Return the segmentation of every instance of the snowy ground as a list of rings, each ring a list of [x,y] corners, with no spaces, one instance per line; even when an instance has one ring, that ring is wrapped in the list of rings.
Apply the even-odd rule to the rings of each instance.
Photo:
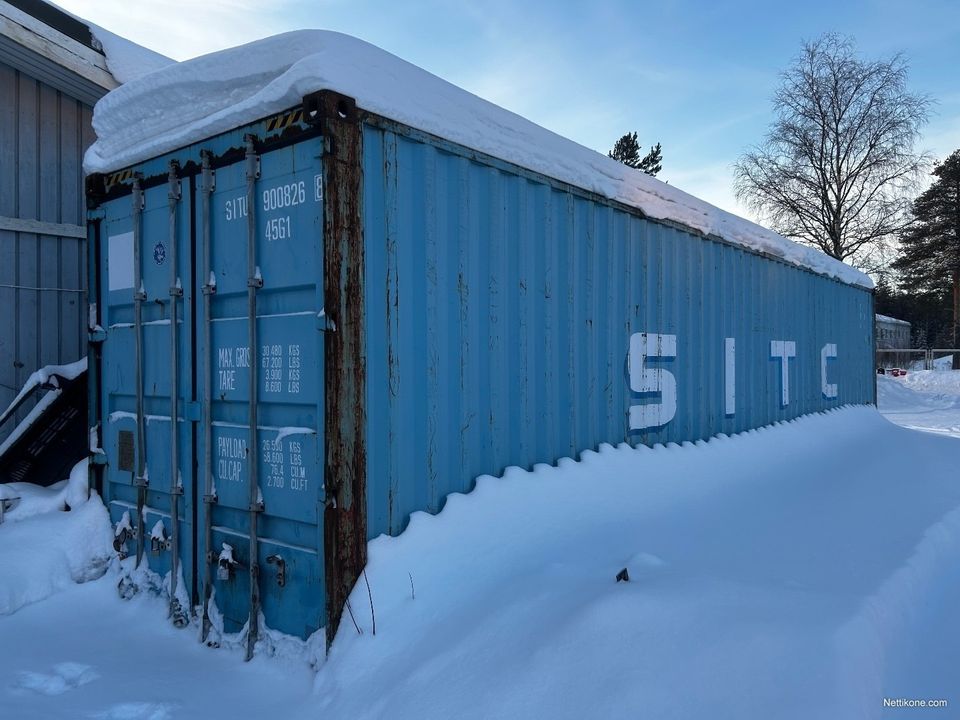
[[[878,376],[878,404],[881,411],[889,420],[905,427],[960,437],[960,371],[920,371],[911,371],[906,377],[898,378]]]
[[[922,433],[892,424],[871,408],[851,408],[696,446],[648,449],[608,448],[531,472],[509,471],[504,479],[483,478],[470,496],[453,496],[440,516],[417,515],[403,537],[372,541],[368,571],[376,623],[375,636],[366,586],[361,585],[351,602],[363,635],[346,621],[328,660],[315,674],[292,650],[244,664],[236,649],[201,647],[192,629],[174,630],[165,620],[165,604],[146,593],[126,602],[117,597],[118,567],[103,564],[109,555],[109,529],[97,498],[66,513],[13,511],[0,529],[0,705],[6,718],[46,718],[280,718],[584,718],[880,718],[960,716],[960,620],[960,473],[960,430],[960,373],[912,374],[905,379],[879,378],[880,412],[898,424],[932,430]],[[883,699],[947,699],[946,709],[883,709]],[[75,501],[68,483],[45,498],[45,507]],[[613,579],[625,567],[629,583]]]

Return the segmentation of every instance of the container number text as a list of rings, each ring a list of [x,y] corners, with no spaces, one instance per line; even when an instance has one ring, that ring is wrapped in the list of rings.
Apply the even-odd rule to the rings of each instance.
[[[262,194],[263,200],[263,210],[268,212],[306,203],[305,181],[299,181],[263,190]]]

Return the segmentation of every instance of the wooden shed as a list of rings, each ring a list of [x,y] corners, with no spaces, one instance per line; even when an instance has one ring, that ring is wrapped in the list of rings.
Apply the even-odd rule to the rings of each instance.
[[[74,362],[86,354],[86,239],[82,160],[84,152],[95,136],[91,124],[94,103],[122,81],[91,25],[41,0],[0,0],[0,411],[8,405],[32,372],[43,366]],[[170,60],[106,33],[126,49],[142,50],[138,58],[159,66]],[[34,404],[26,401],[13,419],[22,419]],[[16,422],[7,422],[0,429],[0,441],[8,435]]]

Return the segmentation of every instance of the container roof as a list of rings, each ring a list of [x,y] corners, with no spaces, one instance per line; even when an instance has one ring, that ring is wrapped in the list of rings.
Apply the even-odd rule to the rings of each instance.
[[[439,137],[634,207],[653,219],[666,220],[849,283],[872,289],[872,279],[856,269],[719,208],[524,119],[362,40],[330,31],[307,30],[291,32],[175,64],[121,86],[102,99],[95,108],[94,125],[98,138],[85,157],[85,168],[89,173],[117,170],[263,118],[297,105],[304,95],[327,88],[354,97],[359,107]]]

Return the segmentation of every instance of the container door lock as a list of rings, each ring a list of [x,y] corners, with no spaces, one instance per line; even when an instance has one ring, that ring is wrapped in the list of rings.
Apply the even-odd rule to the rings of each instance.
[[[275,554],[267,557],[267,564],[274,564],[277,566],[276,579],[278,586],[282,588],[285,586],[285,560],[280,556]]]
[[[222,549],[219,555],[218,560],[217,578],[221,581],[229,581],[239,563],[235,559],[233,555],[233,547],[226,543],[222,543]]]
[[[135,540],[137,537],[137,530],[132,524],[129,512],[127,510],[118,522],[115,528],[115,535],[113,543],[114,550],[118,553],[121,559],[125,559],[128,555],[128,551],[126,545],[127,540]]]
[[[166,532],[164,527],[162,521],[158,520],[151,532],[151,551],[153,555],[158,555],[164,551],[169,551],[171,548],[171,540],[166,536]]]

